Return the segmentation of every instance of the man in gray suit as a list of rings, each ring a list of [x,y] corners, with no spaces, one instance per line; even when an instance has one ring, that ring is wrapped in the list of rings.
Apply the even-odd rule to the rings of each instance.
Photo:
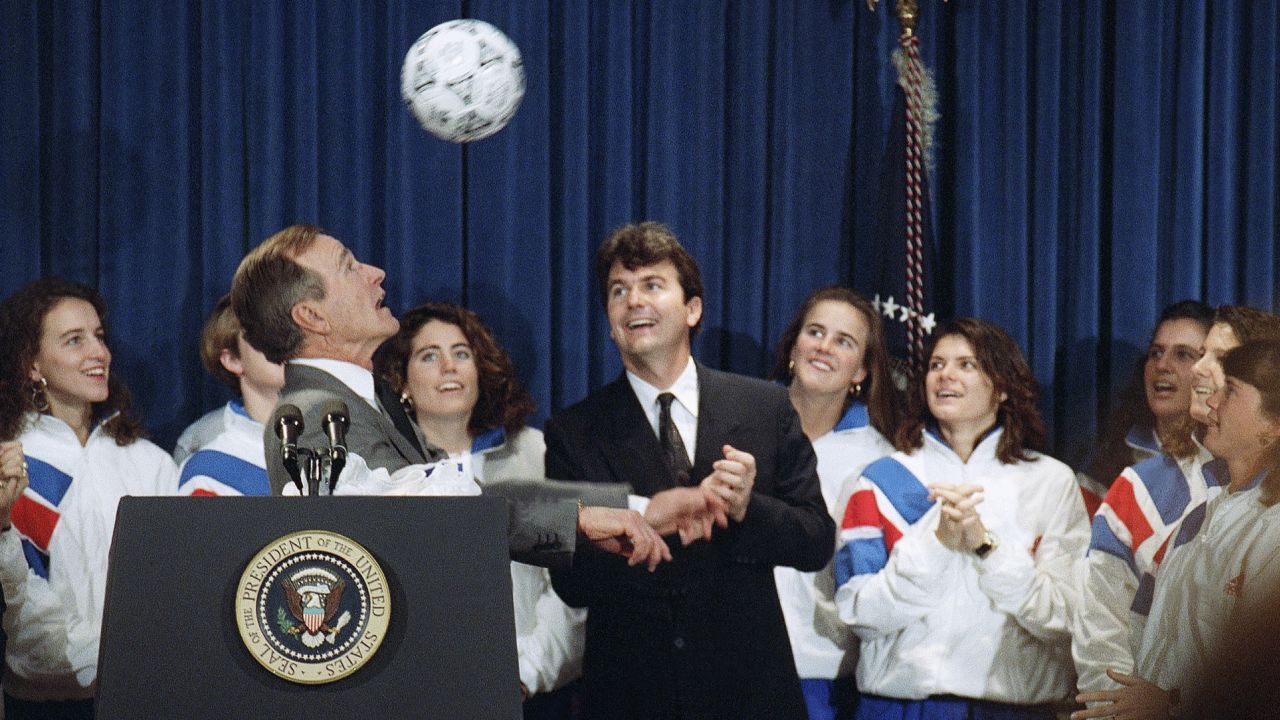
[[[274,362],[287,362],[280,402],[294,404],[302,411],[305,430],[299,441],[301,445],[325,445],[320,409],[335,398],[346,403],[351,418],[346,440],[351,462],[390,473],[437,459],[443,454],[435,448],[421,448],[396,429],[379,401],[371,368],[374,350],[400,328],[397,320],[384,304],[383,271],[358,261],[342,243],[313,226],[295,225],[274,234],[246,256],[233,278],[231,299],[248,341]],[[685,537],[710,533],[710,511],[693,496],[673,499],[670,510],[651,527],[636,511],[628,510],[626,485],[570,485],[537,481],[488,484],[484,491],[506,497],[511,511],[508,532],[512,559],[547,566],[567,566],[579,534],[606,551],[627,556],[629,564],[653,567],[672,556],[660,534],[679,529]],[[279,494],[289,479],[279,459],[280,443],[270,427],[264,435],[269,479],[274,493]]]

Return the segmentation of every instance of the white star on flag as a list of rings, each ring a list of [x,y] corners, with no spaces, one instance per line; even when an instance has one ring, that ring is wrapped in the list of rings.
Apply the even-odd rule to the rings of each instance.
[[[894,301],[893,297],[889,296],[881,305],[881,310],[886,317],[890,319],[893,319],[895,313],[899,307]]]

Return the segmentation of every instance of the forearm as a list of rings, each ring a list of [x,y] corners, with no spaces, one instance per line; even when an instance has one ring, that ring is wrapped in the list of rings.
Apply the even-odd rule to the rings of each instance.
[[[870,639],[897,632],[927,615],[945,601],[945,588],[938,583],[950,564],[958,561],[956,553],[942,546],[931,531],[917,531],[898,541],[883,568],[876,571],[857,574],[837,589],[835,603],[839,617],[861,638]]]
[[[6,589],[7,609],[4,618],[4,627],[7,634],[6,663],[13,672],[33,684],[71,686],[79,684],[75,679],[78,671],[86,669],[73,664],[69,639],[76,627],[72,614],[43,578],[31,576],[18,594],[10,595]]]
[[[1064,466],[1061,471],[1040,475],[1036,469],[1036,480],[1048,491],[1039,501],[1019,509],[1019,518],[995,518],[1010,530],[1008,537],[1014,537],[1014,522],[1037,533],[1026,547],[1004,542],[984,559],[973,558],[979,574],[979,586],[996,607],[1012,616],[1021,627],[1036,637],[1048,641],[1069,637],[1072,609],[1078,605],[1079,589],[1075,573],[1076,562],[1085,555],[1090,535],[1089,524],[1075,479]],[[1002,527],[998,524],[992,531],[999,533]]]
[[[1133,635],[1130,607],[1137,585],[1133,571],[1123,559],[1095,550],[1079,562],[1081,597],[1074,613],[1072,632],[1072,652],[1078,676],[1078,687],[1083,692],[1117,689],[1120,685],[1106,675],[1107,668],[1131,675],[1135,667],[1131,639]]]

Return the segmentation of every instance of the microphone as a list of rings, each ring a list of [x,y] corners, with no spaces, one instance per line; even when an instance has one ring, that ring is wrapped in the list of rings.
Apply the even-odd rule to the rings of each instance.
[[[296,405],[290,404],[283,404],[276,408],[271,419],[271,424],[275,433],[281,444],[281,459],[287,471],[301,494],[303,491],[297,443],[303,431],[304,427],[302,413]]]
[[[330,468],[329,491],[331,493],[345,464],[347,456],[346,440],[345,436],[349,425],[349,414],[347,405],[340,400],[335,399],[327,402],[322,407],[322,423],[329,442]]]

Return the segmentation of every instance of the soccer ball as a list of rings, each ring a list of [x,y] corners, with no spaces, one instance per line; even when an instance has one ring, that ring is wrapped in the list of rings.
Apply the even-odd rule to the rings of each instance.
[[[504,34],[489,23],[473,19],[447,21],[432,28],[417,39],[406,54],[401,75],[402,98],[422,127],[437,137],[450,142],[464,143],[488,137],[504,127],[517,110],[526,88],[520,49]]]

